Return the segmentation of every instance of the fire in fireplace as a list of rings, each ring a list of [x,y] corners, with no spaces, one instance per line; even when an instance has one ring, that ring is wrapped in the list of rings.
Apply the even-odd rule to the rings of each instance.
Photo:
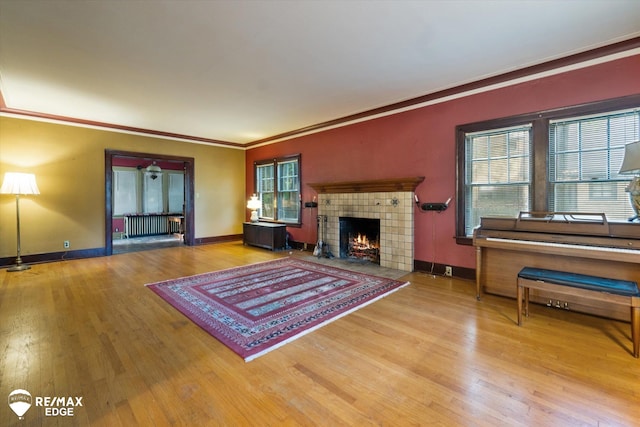
[[[340,252],[340,258],[356,260],[368,261],[373,263],[380,264],[380,219],[345,217],[340,217],[339,222]]]

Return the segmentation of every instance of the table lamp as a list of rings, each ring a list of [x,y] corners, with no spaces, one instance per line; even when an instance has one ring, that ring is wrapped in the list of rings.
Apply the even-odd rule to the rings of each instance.
[[[629,193],[629,200],[635,215],[628,220],[631,221],[640,219],[640,141],[636,141],[628,144],[625,147],[624,158],[619,173],[622,174],[637,174],[631,181],[625,189],[625,191]]]
[[[258,217],[257,210],[261,208],[261,202],[257,197],[255,194],[253,194],[247,204],[247,208],[251,209],[252,213],[251,214],[251,219],[250,217],[251,222],[258,222],[259,218]]]

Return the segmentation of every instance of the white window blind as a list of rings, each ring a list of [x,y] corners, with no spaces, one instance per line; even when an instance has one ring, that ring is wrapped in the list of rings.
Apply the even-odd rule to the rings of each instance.
[[[122,215],[137,212],[138,188],[137,179],[138,173],[135,169],[129,170],[121,170],[113,168],[113,215]]]
[[[168,211],[170,213],[182,213],[184,209],[184,172],[167,172],[168,180],[168,204],[169,202]]]
[[[145,171],[143,181],[143,213],[163,213],[163,182],[162,175],[156,178],[152,178],[153,174],[146,172]]]
[[[520,211],[530,211],[531,166],[531,124],[527,124],[508,128],[487,130],[482,132],[467,133],[465,140],[465,198],[465,234],[471,237],[474,227],[480,223],[480,218],[484,216],[516,216]]]
[[[585,116],[549,121],[549,180],[550,188],[548,204],[551,211],[572,212],[605,213],[610,220],[624,220],[633,215],[625,188],[632,177],[628,175],[618,175],[624,154],[624,146],[628,143],[640,139],[640,109],[630,109],[591,116]]]

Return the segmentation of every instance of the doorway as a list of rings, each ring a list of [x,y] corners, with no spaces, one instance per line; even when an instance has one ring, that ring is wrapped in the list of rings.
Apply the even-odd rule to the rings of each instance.
[[[170,162],[174,164],[180,164],[184,171],[184,204],[183,217],[181,227],[181,237],[185,245],[191,246],[195,245],[194,228],[194,159],[186,157],[172,156],[124,151],[106,149],[105,152],[105,255],[112,255],[114,252],[113,244],[114,240],[114,209],[113,188],[114,190],[113,165],[123,159],[127,159],[141,165],[150,164],[154,161],[159,162]],[[160,247],[167,244],[163,243],[154,246]]]

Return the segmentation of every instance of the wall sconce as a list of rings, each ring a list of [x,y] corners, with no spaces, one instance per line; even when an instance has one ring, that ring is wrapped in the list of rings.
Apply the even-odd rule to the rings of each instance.
[[[40,194],[39,190],[36,183],[35,175],[27,173],[19,173],[7,172],[5,174],[3,183],[0,189],[0,194],[14,194],[16,197],[17,233],[17,257],[14,266],[8,268],[7,271],[23,271],[32,268],[28,265],[23,263],[21,257],[20,219],[20,214],[19,205],[20,195],[36,195]]]
[[[637,174],[631,181],[625,189],[625,191],[629,193],[629,201],[634,212],[635,212],[635,216],[629,218],[629,221],[633,221],[640,218],[640,176],[637,175],[640,174],[640,141],[636,141],[628,144],[625,147],[624,158],[619,173],[622,174]]]
[[[252,211],[250,220],[252,221],[250,222],[258,222],[259,218],[258,217],[257,210],[261,208],[261,201],[257,198],[256,194],[253,194],[247,204],[247,208],[251,210]]]
[[[415,203],[418,208],[422,211],[435,211],[439,213],[447,209],[453,197],[450,197],[447,201],[443,203],[439,202],[421,203],[420,202],[417,195],[414,194]]]

